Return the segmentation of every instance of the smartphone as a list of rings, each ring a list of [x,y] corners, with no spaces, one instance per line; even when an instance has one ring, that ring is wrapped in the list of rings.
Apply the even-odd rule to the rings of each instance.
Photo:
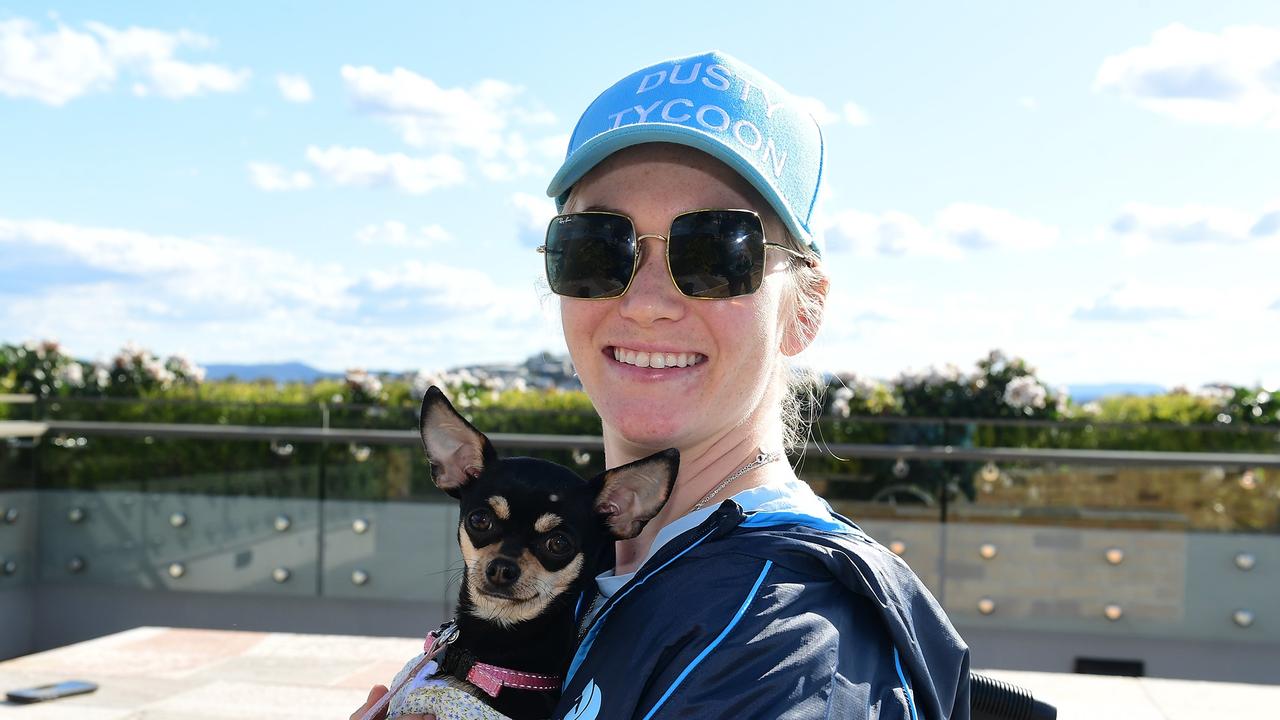
[[[99,687],[94,683],[86,681],[73,680],[50,685],[9,691],[6,696],[10,702],[25,704],[57,699],[68,696],[89,693],[94,691]]]

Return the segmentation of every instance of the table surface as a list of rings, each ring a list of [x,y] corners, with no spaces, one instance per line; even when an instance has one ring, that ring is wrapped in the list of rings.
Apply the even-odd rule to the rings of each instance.
[[[388,683],[405,662],[421,651],[422,639],[268,633],[144,627],[0,663],[0,689],[9,690],[75,679],[91,680],[101,686],[97,692],[33,705],[0,704],[0,718],[102,720],[130,718],[200,720],[221,719],[345,718],[362,704],[371,685]],[[1196,720],[1207,717],[1264,717],[1280,708],[1280,686],[992,670],[987,674],[1022,685],[1059,708],[1059,719]]]

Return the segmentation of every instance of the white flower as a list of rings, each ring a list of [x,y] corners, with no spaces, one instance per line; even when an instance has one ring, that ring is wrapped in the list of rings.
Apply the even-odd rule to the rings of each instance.
[[[147,350],[137,345],[130,341],[126,343],[114,357],[113,362],[116,367],[123,369],[130,369],[136,366],[143,365],[149,361],[154,360],[154,356]]]
[[[1215,404],[1220,405],[1224,405],[1234,397],[1235,391],[1233,387],[1226,385],[1215,384],[1211,385],[1205,385],[1196,391],[1196,395],[1209,400]]]
[[[855,394],[853,390],[846,386],[843,386],[836,389],[833,395],[831,410],[832,415],[846,418],[851,415],[850,401],[854,398]]]
[[[1081,406],[1080,411],[1088,415],[1095,416],[1100,415],[1102,411],[1102,407],[1100,403],[1096,401],[1090,401]]]
[[[79,388],[85,387],[85,379],[83,369],[79,363],[72,362],[59,367],[54,376],[61,384]]]
[[[441,374],[433,371],[428,371],[424,369],[417,372],[411,382],[411,391],[413,395],[417,400],[421,401],[430,387],[435,386],[441,389],[448,397],[449,393],[445,381]]]
[[[91,377],[94,384],[99,389],[105,388],[111,383],[111,375],[109,369],[103,364],[99,362],[95,362],[92,371]]]
[[[902,371],[894,381],[899,387],[910,389],[917,387],[923,383],[923,375],[913,369],[909,369]]]
[[[196,383],[202,383],[206,376],[206,369],[197,365],[189,358],[181,354],[176,354],[170,356],[166,362],[166,367],[178,376]]]
[[[963,371],[953,364],[949,363],[941,367],[932,365],[924,371],[920,372],[913,369],[909,369],[900,374],[896,381],[898,385],[905,388],[912,389],[922,386],[932,389],[948,384],[962,381],[965,377]]]
[[[964,372],[957,366],[949,363],[942,367],[931,366],[925,380],[927,385],[934,387],[939,387],[945,384],[959,382],[964,378]]]
[[[1047,393],[1044,387],[1032,376],[1020,376],[1010,381],[1006,387],[1003,398],[1006,403],[1015,409],[1030,415],[1033,409],[1043,409],[1046,405]]]
[[[1059,414],[1065,414],[1069,409],[1069,398],[1070,400],[1069,389],[1065,386],[1059,386],[1055,392],[1055,405],[1056,409]]]
[[[370,397],[376,397],[381,394],[383,386],[381,381],[375,376],[362,369],[357,368],[355,369],[349,369],[346,374],[346,382],[351,386],[358,389],[366,395]]]
[[[157,358],[148,356],[142,362],[142,368],[144,373],[152,380],[163,388],[167,388],[175,381],[176,377],[173,372],[167,369]]]

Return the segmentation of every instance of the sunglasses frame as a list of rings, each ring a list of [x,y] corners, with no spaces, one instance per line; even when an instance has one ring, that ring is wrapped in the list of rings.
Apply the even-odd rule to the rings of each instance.
[[[760,289],[759,284],[749,292],[722,298],[714,297],[705,297],[686,294],[680,287],[671,268],[670,251],[670,226],[666,235],[651,233],[637,235],[634,220],[626,215],[614,212],[589,210],[580,212],[558,214],[552,218],[548,224],[548,235],[552,225],[562,218],[586,215],[600,215],[625,219],[630,227],[630,233],[635,245],[633,264],[627,283],[619,293],[606,296],[585,298],[572,295],[554,294],[578,300],[613,300],[625,296],[634,281],[643,257],[643,240],[647,238],[657,238],[664,241],[664,258],[668,275],[678,292],[684,297],[695,300],[727,300],[752,295]],[[761,237],[764,238],[764,222],[758,213],[752,210],[736,208],[703,208],[679,213],[670,220],[672,227],[681,217],[706,212],[730,212],[747,214],[755,218],[761,229]],[[765,252],[770,247],[776,248],[788,254],[790,259],[804,262],[810,267],[815,267],[817,263],[812,257],[784,245],[764,240],[763,245]],[[536,247],[537,252],[544,255],[544,273],[550,276],[546,263],[550,261],[547,251],[547,244]]]

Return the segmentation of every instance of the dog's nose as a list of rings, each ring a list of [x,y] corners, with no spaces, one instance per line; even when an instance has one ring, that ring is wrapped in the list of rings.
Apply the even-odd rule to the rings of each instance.
[[[498,558],[491,561],[486,568],[486,578],[494,587],[503,587],[511,585],[519,578],[520,570],[517,564],[507,559]]]

